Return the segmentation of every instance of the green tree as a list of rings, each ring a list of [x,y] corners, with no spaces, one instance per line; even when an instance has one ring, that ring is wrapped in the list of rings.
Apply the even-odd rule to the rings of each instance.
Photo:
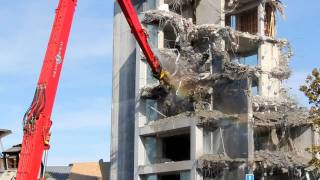
[[[314,68],[316,69],[313,69],[312,74],[307,77],[304,85],[300,87],[300,90],[305,94],[309,101],[309,104],[311,104],[310,115],[310,117],[312,121],[315,128],[320,128],[320,74],[319,69]],[[320,146],[314,146],[306,150],[313,154],[313,158],[310,163],[311,164],[319,168],[320,168],[320,160],[315,157],[319,157],[320,153]]]

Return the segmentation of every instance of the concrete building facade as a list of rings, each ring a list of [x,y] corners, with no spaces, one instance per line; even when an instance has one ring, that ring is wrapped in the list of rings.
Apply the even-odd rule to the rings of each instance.
[[[276,38],[276,12],[285,13],[281,1],[273,0],[137,0],[133,1],[143,25],[149,34],[149,42],[159,58],[163,66],[172,76],[171,86],[161,84],[153,78],[141,52],[121,11],[116,2],[114,4],[114,38],[113,83],[112,130],[111,161],[111,180],[172,180],[245,179],[246,174],[254,174],[257,179],[291,179],[312,176],[312,170],[307,170],[310,156],[304,149],[318,143],[311,124],[307,118],[306,110],[298,106],[286,93],[283,83],[290,75],[288,64],[292,54],[289,42]]]

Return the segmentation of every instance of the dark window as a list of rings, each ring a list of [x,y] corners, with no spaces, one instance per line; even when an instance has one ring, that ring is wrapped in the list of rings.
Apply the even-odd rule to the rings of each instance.
[[[159,176],[159,180],[180,180],[180,174],[175,174],[171,175],[163,175]]]
[[[190,160],[190,134],[182,134],[184,135],[179,135],[168,137],[163,138],[163,157],[169,159],[173,161],[177,161]]]

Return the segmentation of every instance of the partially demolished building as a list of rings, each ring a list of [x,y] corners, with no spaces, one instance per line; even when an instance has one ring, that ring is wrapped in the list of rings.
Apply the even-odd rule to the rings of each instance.
[[[165,69],[171,74],[171,86],[160,84],[153,78],[143,57],[117,4],[115,2],[114,27],[114,52],[112,125],[111,180],[174,180],[245,179],[245,174],[254,174],[256,179],[313,179],[313,167],[309,167],[308,162],[312,156],[304,150],[317,142],[318,138],[314,132],[306,109],[300,107],[288,96],[282,82],[290,77],[289,60],[292,54],[289,42],[276,38],[276,14],[284,15],[284,10],[280,1],[276,0],[135,0],[134,3],[149,35],[151,44]]]

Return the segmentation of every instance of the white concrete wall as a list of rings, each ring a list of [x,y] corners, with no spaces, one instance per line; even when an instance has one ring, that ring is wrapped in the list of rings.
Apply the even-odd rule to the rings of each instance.
[[[111,142],[111,153],[110,155],[111,165],[110,180],[124,180],[133,179],[134,157],[134,122],[135,100],[135,96],[136,52],[136,42],[133,36],[125,18],[122,13],[116,1],[114,1],[114,26],[113,33],[114,31],[113,48],[113,84],[112,115]],[[132,2],[137,4],[137,0]]]
[[[196,0],[196,23],[197,25],[206,24],[216,24],[224,26],[225,19],[224,12],[225,1],[223,0]]]
[[[277,45],[272,43],[265,42],[260,45],[258,54],[259,60],[259,64],[261,67],[262,73],[259,82],[259,92],[261,96],[269,97],[271,98],[275,98],[279,97],[280,93],[281,86],[281,82],[279,79],[272,77],[270,73],[274,68],[278,68],[279,66],[279,57],[280,59],[279,53],[279,49]]]

